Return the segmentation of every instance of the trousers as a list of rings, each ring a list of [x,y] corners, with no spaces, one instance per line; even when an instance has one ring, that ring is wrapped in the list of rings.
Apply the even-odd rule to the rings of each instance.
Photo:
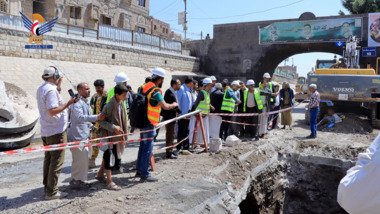
[[[317,118],[319,111],[319,107],[314,108],[310,109],[310,122],[311,136],[317,136]]]

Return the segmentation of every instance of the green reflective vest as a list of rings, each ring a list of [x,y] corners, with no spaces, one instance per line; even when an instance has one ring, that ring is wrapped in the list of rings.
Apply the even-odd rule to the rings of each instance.
[[[115,91],[114,93],[115,88],[111,88],[108,93],[108,94],[107,98],[106,103],[109,103],[110,99],[115,95]],[[128,110],[126,104],[126,100],[122,103],[124,103],[124,105],[126,112],[126,119],[129,120],[128,114]]]
[[[226,90],[224,94],[223,100],[221,108],[221,110],[230,111],[228,112],[233,112],[235,108],[235,101],[232,97],[228,99],[227,100],[226,95],[228,90]]]
[[[207,94],[206,90],[202,90],[201,93],[202,91],[204,95],[204,99],[201,101],[196,109],[197,110],[199,110],[203,113],[201,114],[206,114],[210,113],[210,97],[208,93]]]
[[[254,92],[254,98],[257,106],[260,111],[261,109],[262,111],[263,107],[262,101],[260,97],[259,89],[256,88]],[[244,104],[243,111],[246,112],[246,107],[248,92],[250,91],[246,90],[244,94]]]
[[[273,93],[273,83],[271,82],[268,83],[270,87],[270,89]],[[275,100],[272,98],[270,98],[270,102],[273,102]],[[261,88],[261,83],[259,83],[259,88]]]

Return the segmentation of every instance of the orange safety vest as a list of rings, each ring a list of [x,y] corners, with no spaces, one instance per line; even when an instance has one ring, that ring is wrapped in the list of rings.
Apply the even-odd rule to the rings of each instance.
[[[144,94],[145,93],[151,89],[152,87],[156,87],[147,95],[148,102],[147,113],[148,120],[156,127],[158,125],[160,118],[161,104],[155,107],[151,106],[150,101],[152,94],[156,89],[158,89],[162,96],[162,92],[161,89],[156,86],[153,82],[149,82],[142,86],[142,90]]]

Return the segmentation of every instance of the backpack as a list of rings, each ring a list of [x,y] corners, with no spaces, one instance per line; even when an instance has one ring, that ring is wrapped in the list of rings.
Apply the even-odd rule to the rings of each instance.
[[[148,119],[147,111],[148,103],[147,95],[153,90],[157,88],[158,87],[153,87],[150,89],[145,93],[143,93],[143,89],[141,88],[135,99],[132,103],[130,107],[129,117],[131,126],[140,129],[147,127],[150,123]]]

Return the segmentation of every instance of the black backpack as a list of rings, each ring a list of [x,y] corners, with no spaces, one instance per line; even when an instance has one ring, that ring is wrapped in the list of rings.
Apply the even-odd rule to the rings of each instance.
[[[130,110],[129,114],[130,122],[131,126],[140,129],[145,128],[151,123],[148,119],[147,112],[148,102],[147,95],[153,90],[157,88],[158,87],[153,87],[150,89],[145,93],[143,93],[143,89],[141,88],[135,99],[132,103],[129,110]]]

